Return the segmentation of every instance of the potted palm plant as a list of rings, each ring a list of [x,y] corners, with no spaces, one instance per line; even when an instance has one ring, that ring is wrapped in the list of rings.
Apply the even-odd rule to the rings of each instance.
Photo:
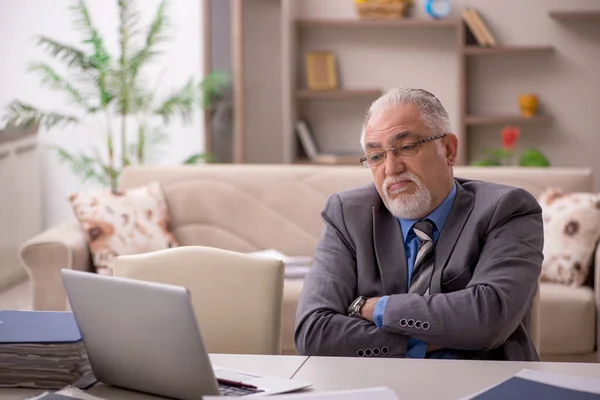
[[[69,166],[72,171],[84,180],[95,181],[115,191],[122,168],[134,164],[144,164],[151,149],[164,143],[166,139],[165,128],[176,118],[188,123],[191,116],[202,108],[208,108],[213,100],[227,87],[230,78],[224,73],[214,72],[198,82],[191,78],[182,86],[163,98],[157,98],[144,73],[162,55],[161,46],[170,39],[167,34],[169,23],[167,14],[168,0],[163,0],[157,8],[149,25],[143,28],[136,6],[136,0],[118,0],[118,54],[110,54],[100,32],[94,24],[85,0],[77,0],[71,8],[75,19],[75,26],[81,34],[80,46],[65,44],[46,36],[39,36],[38,43],[52,59],[62,62],[66,70],[62,74],[47,62],[33,62],[28,69],[40,75],[43,84],[62,93],[81,110],[81,115],[72,115],[40,109],[34,105],[15,100],[8,105],[2,118],[2,127],[28,129],[35,126],[50,130],[68,125],[81,123],[85,117],[93,115],[102,117],[106,125],[102,148],[91,151],[72,152],[62,147],[56,147],[59,158]],[[207,158],[208,154],[198,153],[181,162],[194,163]]]

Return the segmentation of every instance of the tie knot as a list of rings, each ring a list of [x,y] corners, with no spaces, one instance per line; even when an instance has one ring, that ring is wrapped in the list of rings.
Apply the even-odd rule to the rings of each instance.
[[[418,238],[422,241],[432,241],[433,229],[434,228],[433,223],[429,220],[421,220],[414,224],[413,229]]]

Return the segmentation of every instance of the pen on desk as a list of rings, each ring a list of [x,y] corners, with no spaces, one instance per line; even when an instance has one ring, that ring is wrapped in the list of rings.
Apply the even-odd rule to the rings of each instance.
[[[230,385],[236,387],[244,388],[257,389],[257,387],[253,385],[248,384],[241,382],[231,381],[226,379],[218,378],[217,381],[224,384]]]

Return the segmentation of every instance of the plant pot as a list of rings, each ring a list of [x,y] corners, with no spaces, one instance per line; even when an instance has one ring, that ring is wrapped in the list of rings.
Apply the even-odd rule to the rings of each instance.
[[[532,117],[537,115],[538,109],[539,104],[537,96],[532,94],[521,94],[518,98],[519,104],[521,111],[521,115],[524,117]]]

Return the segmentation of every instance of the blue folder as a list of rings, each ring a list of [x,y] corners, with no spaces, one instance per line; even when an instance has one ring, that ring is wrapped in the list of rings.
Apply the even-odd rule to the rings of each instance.
[[[81,335],[75,319],[72,312],[32,311],[8,310],[0,310],[0,344],[17,343],[73,343],[82,340]]]
[[[472,398],[471,400],[571,400],[600,400],[600,395],[587,392],[569,389],[551,385],[517,377],[512,377],[506,381]]]

